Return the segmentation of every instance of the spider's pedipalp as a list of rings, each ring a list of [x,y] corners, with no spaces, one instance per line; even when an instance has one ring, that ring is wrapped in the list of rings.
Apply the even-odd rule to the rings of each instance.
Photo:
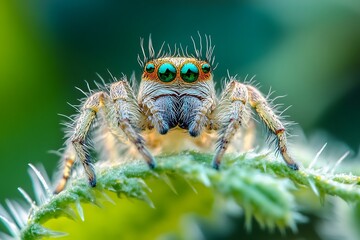
[[[213,99],[211,98],[210,98],[203,101],[201,106],[199,108],[198,112],[195,116],[194,118],[194,122],[189,126],[189,134],[194,137],[195,137],[199,136],[205,126],[208,114],[209,114],[209,111],[212,111],[215,106],[215,103]]]

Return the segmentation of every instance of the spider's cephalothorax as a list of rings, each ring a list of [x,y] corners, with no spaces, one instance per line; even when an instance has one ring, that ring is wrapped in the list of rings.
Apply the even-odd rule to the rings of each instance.
[[[250,108],[254,109],[261,119],[275,136],[277,141],[277,147],[287,165],[294,170],[298,170],[298,164],[288,155],[285,127],[265,98],[255,87],[238,82],[235,78],[231,78],[219,98],[215,95],[212,68],[214,61],[212,54],[214,48],[211,44],[210,38],[206,37],[206,56],[204,60],[201,55],[202,44],[198,50],[195,45],[195,57],[186,53],[181,49],[176,49],[174,54],[159,52],[156,57],[150,39],[149,44],[149,56],[146,55],[142,44],[144,59],[137,58],[143,68],[142,80],[136,97],[135,91],[129,84],[125,77],[88,96],[83,104],[79,115],[74,122],[63,158],[65,163],[62,179],[54,192],[62,191],[70,175],[71,169],[76,158],[81,161],[91,186],[96,186],[96,178],[86,142],[90,128],[95,119],[99,120],[101,138],[99,138],[103,146],[102,151],[107,152],[107,158],[119,159],[118,149],[126,146],[129,154],[135,156],[140,155],[148,164],[150,168],[154,168],[156,164],[153,155],[161,152],[178,151],[189,149],[193,149],[205,151],[215,151],[213,162],[213,167],[218,169],[223,155],[228,148],[239,149],[239,142],[233,141],[237,133],[245,126],[252,128],[253,122],[250,116]]]

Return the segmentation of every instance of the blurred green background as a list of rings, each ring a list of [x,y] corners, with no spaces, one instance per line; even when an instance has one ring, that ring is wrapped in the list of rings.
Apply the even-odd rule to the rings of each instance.
[[[256,74],[265,94],[270,87],[279,95],[288,95],[280,101],[293,107],[286,113],[309,134],[321,128],[345,143],[357,154],[360,142],[360,1],[354,0],[289,1],[285,0],[265,1],[163,1],[159,0],[147,1],[118,1],[72,0],[34,1],[8,0],[0,2],[0,160],[0,204],[7,198],[18,198],[17,186],[21,186],[30,193],[31,187],[27,173],[27,163],[42,163],[51,175],[56,167],[58,157],[47,152],[60,148],[64,141],[59,123],[64,120],[58,113],[70,115],[75,112],[67,103],[77,104],[82,95],[75,87],[85,88],[85,81],[97,80],[96,72],[108,79],[107,68],[115,77],[123,73],[129,76],[134,69],[139,79],[141,70],[136,60],[137,55],[140,51],[139,38],[151,35],[156,49],[165,41],[172,45],[176,43],[192,46],[190,36],[197,36],[197,32],[211,35],[215,48],[216,59],[219,64],[215,72],[216,81],[220,83],[223,76],[227,76],[227,71],[242,78]]]

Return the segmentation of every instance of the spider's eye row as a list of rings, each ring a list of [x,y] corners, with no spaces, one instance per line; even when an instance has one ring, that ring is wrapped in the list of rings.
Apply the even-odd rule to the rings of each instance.
[[[170,63],[163,63],[159,68],[157,74],[160,80],[164,82],[170,82],[175,79],[176,75],[176,68]]]
[[[209,64],[208,63],[204,63],[202,66],[202,70],[205,74],[206,73],[210,72],[211,69]]]
[[[154,72],[155,68],[154,64],[150,63],[148,63],[145,68],[146,72],[150,73]]]
[[[188,63],[184,64],[180,71],[180,75],[182,79],[186,82],[190,82],[188,83],[194,82],[198,79],[199,73],[199,71],[196,65],[192,63]]]
[[[199,77],[200,73],[200,68],[203,73],[209,73],[211,70],[210,64],[204,62],[201,66],[197,66],[197,64],[192,62],[186,62],[181,66],[181,70],[180,68],[176,68],[174,64],[170,62],[163,62],[159,67],[155,67],[155,63],[147,63],[145,67],[145,71],[148,73],[153,73],[157,68],[157,75],[159,80],[163,82],[169,82],[173,81],[176,77],[177,76],[177,72],[179,71],[181,79],[185,82],[191,83],[197,81]]]

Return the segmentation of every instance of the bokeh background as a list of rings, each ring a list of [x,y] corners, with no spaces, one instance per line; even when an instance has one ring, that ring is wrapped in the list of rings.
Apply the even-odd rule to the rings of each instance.
[[[224,1],[204,0],[164,1],[160,0],[146,1],[135,0],[129,1],[62,0],[42,1],[5,0],[0,2],[0,191],[0,204],[7,198],[18,198],[17,186],[21,186],[30,193],[31,187],[27,173],[27,163],[43,163],[50,176],[56,168],[58,157],[48,151],[60,149],[64,141],[59,123],[65,119],[56,114],[72,115],[75,111],[67,103],[77,104],[82,95],[75,87],[86,88],[85,80],[91,82],[97,79],[96,72],[108,79],[108,68],[114,76],[129,75],[134,71],[139,79],[141,70],[135,58],[140,52],[139,41],[140,37],[148,38],[151,33],[156,50],[165,41],[172,45],[176,43],[192,46],[190,36],[197,36],[197,32],[211,35],[215,48],[216,59],[219,64],[214,76],[221,87],[221,79],[229,73],[241,77],[256,75],[262,91],[266,94],[270,87],[279,95],[288,95],[280,101],[292,107],[287,112],[291,120],[297,122],[308,136],[321,129],[347,145],[354,155],[358,154],[360,137],[360,0],[289,1],[285,0],[265,1]]]

